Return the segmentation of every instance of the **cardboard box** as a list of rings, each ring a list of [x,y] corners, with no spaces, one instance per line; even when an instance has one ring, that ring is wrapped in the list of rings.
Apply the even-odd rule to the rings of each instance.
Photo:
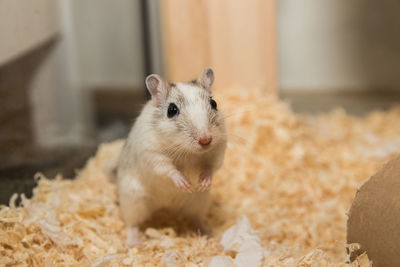
[[[351,208],[347,225],[347,243],[360,243],[360,249],[352,252],[351,259],[366,251],[374,266],[400,266],[400,156],[398,156],[387,164],[367,181],[358,191]]]

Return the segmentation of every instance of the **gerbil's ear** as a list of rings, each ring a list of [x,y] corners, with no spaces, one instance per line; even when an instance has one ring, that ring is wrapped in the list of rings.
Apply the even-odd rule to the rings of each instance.
[[[209,91],[211,91],[211,87],[214,81],[214,73],[212,69],[208,67],[209,68],[205,68],[201,75],[198,77],[197,82],[203,87]]]
[[[152,97],[155,101],[156,105],[159,106],[162,104],[165,99],[167,90],[166,83],[163,79],[163,78],[156,74],[152,74],[146,77],[146,86]]]

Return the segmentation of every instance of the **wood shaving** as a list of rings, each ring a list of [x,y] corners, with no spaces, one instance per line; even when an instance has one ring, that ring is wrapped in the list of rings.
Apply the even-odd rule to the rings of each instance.
[[[125,231],[118,207],[115,182],[109,169],[123,144],[123,140],[101,145],[95,157],[90,159],[74,180],[66,180],[59,176],[51,180],[39,175],[33,198],[28,199],[21,195],[22,205],[15,206],[16,196],[11,199],[9,206],[2,206],[0,210],[0,266],[131,266],[206,266],[221,263],[231,267],[229,260],[234,260],[238,252],[226,251],[220,243],[223,233],[235,224],[238,218],[245,215],[257,233],[257,242],[264,250],[262,266],[370,266],[371,262],[365,253],[353,262],[346,262],[346,247],[345,240],[347,213],[356,191],[362,183],[378,170],[381,165],[400,151],[400,107],[394,108],[386,112],[376,111],[363,118],[350,117],[341,109],[319,116],[302,116],[293,114],[289,107],[273,96],[264,94],[263,90],[243,90],[239,88],[232,88],[214,96],[225,113],[229,135],[229,141],[224,167],[214,176],[212,192],[213,201],[205,225],[213,232],[209,238],[192,232],[180,232],[181,222],[166,218],[167,226],[143,226],[143,246],[129,249],[124,248]]]
[[[238,267],[256,267],[261,265],[261,262],[264,256],[264,251],[262,247],[259,242],[259,238],[256,232],[252,228],[248,219],[246,216],[241,216],[238,220],[237,224],[230,228],[223,234],[220,242],[224,249],[224,251],[232,251],[237,252],[234,261],[234,265]]]
[[[234,267],[234,266],[233,262],[231,258],[227,256],[216,256],[212,258],[208,266],[211,267]]]

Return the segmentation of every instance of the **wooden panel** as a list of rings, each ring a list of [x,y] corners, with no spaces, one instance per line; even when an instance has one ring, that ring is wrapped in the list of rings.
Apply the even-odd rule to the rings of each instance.
[[[263,87],[270,91],[276,91],[277,83],[275,1],[255,0],[220,0],[216,1],[210,0],[167,0],[162,2],[162,9],[164,32],[164,50],[166,58],[166,71],[170,80],[186,80],[194,77],[206,66],[212,66],[216,73],[216,88],[237,85],[248,88]]]
[[[57,14],[56,1],[52,0],[36,0],[32,1],[14,0],[0,0],[0,66],[24,53],[36,47],[55,36],[58,31],[58,18]]]
[[[162,20],[162,26],[164,43],[165,67],[165,71],[169,79],[175,81],[179,81],[193,78],[200,74],[204,67],[210,64],[209,53],[206,10],[206,1],[200,0],[161,0]]]

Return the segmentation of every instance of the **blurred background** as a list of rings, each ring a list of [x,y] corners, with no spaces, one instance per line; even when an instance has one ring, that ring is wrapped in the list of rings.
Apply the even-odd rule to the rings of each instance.
[[[233,86],[241,86],[245,91],[260,86],[268,93],[274,94],[291,103],[295,112],[315,114],[326,112],[339,105],[351,114],[362,116],[374,109],[386,109],[400,101],[400,2],[393,0],[279,0],[146,0],[44,0],[28,1],[0,0],[0,203],[6,203],[13,192],[29,192],[34,184],[32,177],[38,170],[52,178],[58,171],[67,177],[73,177],[75,170],[83,166],[88,157],[93,155],[98,144],[126,136],[135,117],[148,97],[143,80],[150,73],[162,74],[172,81],[190,80],[197,76],[205,66],[211,66],[216,74],[215,90],[228,90]]]

